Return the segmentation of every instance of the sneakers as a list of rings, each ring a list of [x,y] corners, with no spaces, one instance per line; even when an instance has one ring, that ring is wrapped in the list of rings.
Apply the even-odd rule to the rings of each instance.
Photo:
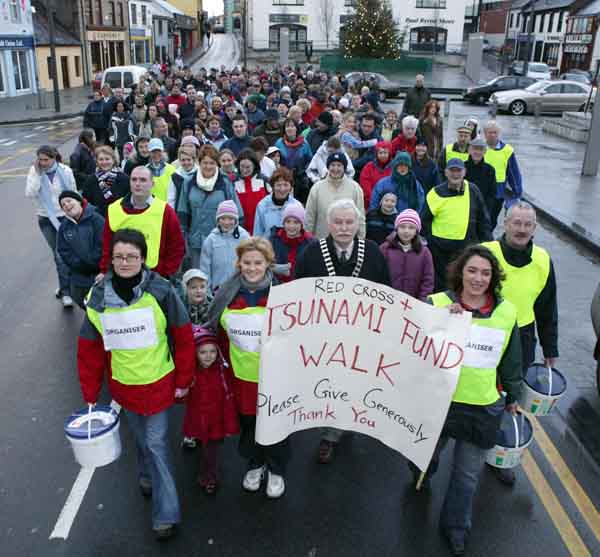
[[[61,298],[61,303],[62,301],[63,308],[68,309],[73,308],[74,303],[72,299],[69,295],[63,295]]]
[[[251,492],[255,492],[259,490],[265,473],[266,468],[264,465],[260,467],[248,470],[243,479],[242,485],[244,489]]]
[[[155,536],[158,541],[164,541],[169,539],[174,536],[175,532],[176,532],[174,524],[161,524],[153,528]]]
[[[196,449],[197,447],[197,441],[195,438],[191,437],[183,437],[182,443],[181,444],[184,449]]]
[[[267,482],[266,493],[267,497],[274,499],[280,497],[284,494],[285,490],[285,482],[283,477],[279,475],[273,473],[269,471],[267,478]]]
[[[61,292],[60,288],[57,288],[54,293],[56,298],[59,299],[61,298]]]

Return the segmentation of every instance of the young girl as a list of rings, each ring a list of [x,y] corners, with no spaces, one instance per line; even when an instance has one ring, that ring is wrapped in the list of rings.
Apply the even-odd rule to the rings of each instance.
[[[303,251],[313,240],[312,234],[304,230],[305,216],[305,211],[301,204],[294,202],[288,205],[283,211],[282,220],[283,227],[275,227],[271,240],[275,256],[276,263],[274,267],[275,276],[282,282],[288,282],[294,278],[295,265],[298,258]]]
[[[183,275],[182,280],[184,291],[184,303],[188,312],[192,324],[197,325],[201,325],[206,321],[208,313],[208,309],[212,300],[208,293],[208,277],[205,273],[198,269],[189,269]]]
[[[239,426],[231,382],[229,375],[224,373],[224,369],[227,365],[218,347],[216,336],[207,329],[195,325],[193,329],[197,362],[194,383],[186,400],[186,409],[183,426],[183,431],[186,438],[194,438],[200,440],[203,446],[200,461],[200,472],[198,481],[207,495],[215,495],[218,485],[218,458],[219,448],[225,436],[236,435],[239,431]]]
[[[406,209],[399,214],[395,222],[395,232],[390,235],[380,248],[388,264],[392,287],[424,301],[428,295],[432,293],[434,282],[434,272],[432,256],[428,248],[424,246],[419,235],[421,228],[421,221],[417,212],[411,209]]]
[[[397,197],[395,193],[389,192],[382,197],[379,207],[369,210],[366,215],[366,237],[380,245],[384,242],[389,235],[394,233],[395,227],[395,221],[397,213],[396,207]]]
[[[233,183],[237,180],[237,171],[235,167],[235,155],[231,150],[227,149],[222,149],[219,154],[219,161],[220,167],[224,175]]]

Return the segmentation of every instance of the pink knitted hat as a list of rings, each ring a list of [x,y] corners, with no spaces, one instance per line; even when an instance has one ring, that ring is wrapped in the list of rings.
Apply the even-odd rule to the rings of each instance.
[[[296,218],[304,227],[305,221],[305,211],[301,204],[296,202],[292,202],[287,205],[283,212],[282,219],[283,224],[287,218]]]
[[[225,216],[229,216],[239,220],[239,214],[238,209],[234,201],[230,200],[227,200],[220,202],[217,208],[216,215],[217,222],[219,218]]]
[[[406,209],[399,214],[396,219],[394,226],[396,230],[400,224],[407,223],[413,224],[416,228],[419,234],[421,230],[421,222],[420,218],[418,214],[415,210],[411,209]]]

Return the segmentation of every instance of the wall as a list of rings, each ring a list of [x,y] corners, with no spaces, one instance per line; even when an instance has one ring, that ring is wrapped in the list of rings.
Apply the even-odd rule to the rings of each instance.
[[[64,46],[60,47],[56,47],[56,53],[59,88],[63,90],[63,81],[61,57],[68,56],[68,67],[70,87],[79,87],[84,85],[83,78],[83,61],[81,57],[81,48],[78,46]],[[49,76],[47,59],[50,57],[50,50],[49,46],[38,46],[36,49],[36,54],[38,69],[39,84],[42,89],[53,90],[53,83]],[[76,70],[75,57],[79,57],[79,77],[76,77]]]
[[[198,15],[198,12],[202,12],[202,0],[168,0],[169,3],[177,8],[183,12],[184,14],[197,19]]]
[[[501,8],[490,10],[482,10],[480,17],[480,31],[485,34],[487,39],[490,40],[489,35],[500,35],[504,38],[506,27],[506,22],[511,2],[506,0]]]

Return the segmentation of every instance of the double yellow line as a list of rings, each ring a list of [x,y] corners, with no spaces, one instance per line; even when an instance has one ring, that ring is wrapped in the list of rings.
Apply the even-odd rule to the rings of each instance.
[[[591,554],[542,472],[529,451],[525,451],[522,464],[525,473],[537,493],[570,554],[575,557],[581,557],[590,556]],[[529,415],[534,431],[534,437],[537,444],[559,478],[581,515],[596,538],[600,543],[600,514],[585,491],[581,486],[543,428],[534,416]]]

